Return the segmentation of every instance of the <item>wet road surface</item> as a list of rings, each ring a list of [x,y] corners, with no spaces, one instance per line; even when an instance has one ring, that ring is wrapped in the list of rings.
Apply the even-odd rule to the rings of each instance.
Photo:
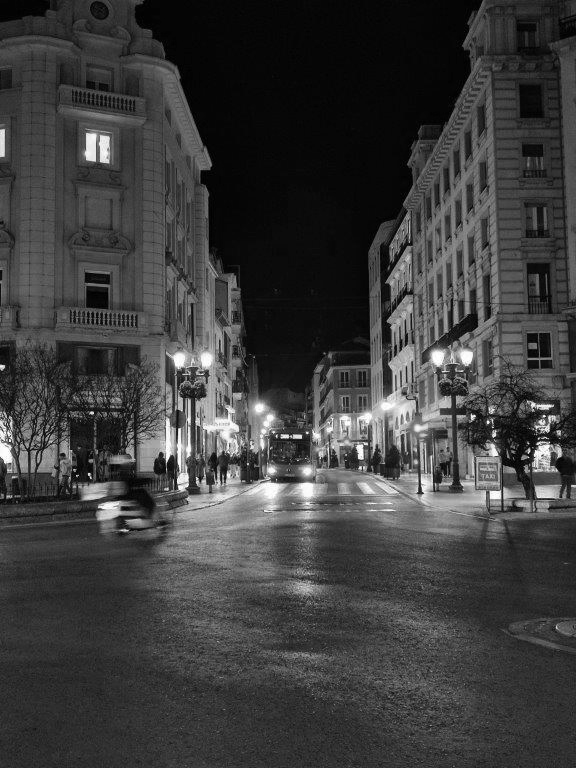
[[[105,540],[91,523],[0,529],[0,723],[0,765],[10,768],[173,766],[217,768],[381,766],[574,766],[576,741],[574,730],[576,657],[517,641],[502,631],[512,622],[536,616],[575,616],[576,526],[572,520],[504,524],[422,508],[370,476],[331,470],[327,483],[294,485],[265,483],[218,507],[179,514],[168,539],[154,546],[135,538]]]

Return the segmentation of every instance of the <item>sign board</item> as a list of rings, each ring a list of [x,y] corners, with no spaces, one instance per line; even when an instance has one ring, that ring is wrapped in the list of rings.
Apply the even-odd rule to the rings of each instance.
[[[486,456],[477,456],[475,459],[475,486],[476,490],[497,491],[501,490],[502,478],[502,465],[500,457]]]
[[[466,415],[467,412],[465,407],[460,406],[455,408],[456,415],[460,415],[462,416]],[[442,408],[442,406],[439,410],[440,415],[451,415],[452,413],[452,409],[450,408]]]
[[[186,418],[184,412],[180,410],[176,410],[171,413],[170,418],[170,424],[172,428],[182,428],[186,422]]]

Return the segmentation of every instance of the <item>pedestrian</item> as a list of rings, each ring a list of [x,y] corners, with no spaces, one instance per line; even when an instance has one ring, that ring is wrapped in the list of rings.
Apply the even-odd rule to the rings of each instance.
[[[447,476],[451,476],[452,465],[453,455],[450,449],[446,449],[446,472]]]
[[[576,467],[571,457],[567,454],[563,454],[555,461],[555,467],[559,472],[561,476],[561,483],[559,497],[561,500],[564,490],[566,490],[566,498],[571,499],[571,487],[575,480],[575,473]]]
[[[375,448],[370,461],[374,474],[379,474],[380,470],[380,465],[382,461],[382,454],[378,444],[376,444]]]
[[[0,493],[2,496],[4,501],[6,501],[7,493],[7,486],[6,482],[7,470],[7,465],[2,457],[0,457]]]
[[[229,466],[229,473],[231,478],[238,478],[238,463],[239,459],[237,453],[232,453],[230,457]]]
[[[442,472],[443,476],[447,476],[447,461],[445,449],[441,448],[438,454],[438,464]]]
[[[162,451],[160,451],[157,457],[154,459],[153,470],[162,488],[164,488],[165,483],[166,479],[166,473],[167,469],[166,464],[166,460]]]
[[[59,463],[53,467],[59,472],[58,497],[61,493],[71,495],[72,491],[71,483],[72,463],[65,453],[61,452],[59,455]]]
[[[216,451],[212,452],[208,460],[208,466],[215,474],[218,466],[218,458],[216,452],[214,452]]]
[[[177,481],[179,470],[177,465],[176,460],[173,454],[171,454],[167,461],[166,466],[168,477],[168,482],[169,490],[177,490]]]
[[[223,450],[218,457],[218,461],[219,475],[220,485],[226,484],[230,455],[227,451]]]
[[[203,453],[199,453],[197,457],[197,461],[196,463],[198,482],[201,483],[204,479],[206,463],[204,458]]]

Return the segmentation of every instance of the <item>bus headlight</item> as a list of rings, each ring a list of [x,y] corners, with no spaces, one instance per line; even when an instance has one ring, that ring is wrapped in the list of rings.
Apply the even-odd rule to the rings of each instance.
[[[268,474],[271,475],[275,475],[277,472],[276,468],[272,466],[268,467]]]
[[[312,475],[312,469],[308,467],[305,467],[303,470],[303,475],[306,477],[308,477]]]

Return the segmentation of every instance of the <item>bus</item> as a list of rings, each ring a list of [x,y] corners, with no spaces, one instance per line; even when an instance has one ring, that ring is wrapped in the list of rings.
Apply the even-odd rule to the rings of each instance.
[[[282,428],[284,429],[271,429],[268,434],[268,460],[267,473],[272,482],[289,479],[312,482],[316,482],[316,463],[313,456],[313,435],[311,429],[295,430]]]

